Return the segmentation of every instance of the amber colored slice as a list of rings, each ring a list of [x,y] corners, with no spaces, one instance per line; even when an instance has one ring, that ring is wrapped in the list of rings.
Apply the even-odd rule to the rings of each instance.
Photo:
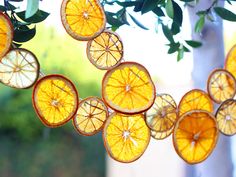
[[[206,111],[193,110],[185,114],[178,120],[174,129],[173,136],[173,141],[174,147],[179,156],[185,161],[190,164],[194,164],[199,163],[205,160],[211,153],[214,149],[218,139],[218,134],[219,136],[218,130],[217,123],[214,116],[210,113]]]
[[[34,88],[33,93],[32,99],[35,110],[40,119],[46,126],[51,127],[57,127],[63,125],[75,116],[78,106],[78,94],[76,89],[73,83],[68,79],[61,75],[49,75],[40,79],[36,84]]]
[[[148,145],[150,140],[150,130],[145,123],[143,114],[129,115],[120,114],[116,113],[112,113],[106,122],[104,127],[103,136],[104,144],[108,153],[114,160],[125,163],[129,163],[134,161],[141,157]]]
[[[171,129],[161,132],[159,132],[151,130],[151,137],[157,140],[162,140],[168,137],[172,134],[174,127],[171,128]]]
[[[87,43],[87,54],[88,58],[93,65],[99,69],[104,70],[108,70],[113,68],[120,64],[121,61],[123,57],[123,44],[120,38],[116,33],[109,30],[105,30],[104,32],[99,35],[99,36],[92,40]]]
[[[105,27],[106,21],[106,19],[104,11],[99,2],[100,1],[94,0],[63,0],[61,8],[61,19],[64,27],[69,35],[78,40],[85,41],[91,40],[101,34]]]
[[[79,133],[86,136],[91,136],[99,132],[103,127],[106,120],[108,116],[108,111],[106,106],[101,99],[100,99],[96,97],[88,97],[80,102],[76,115],[73,119],[73,122],[74,126]]]
[[[220,107],[218,109],[216,113],[216,121],[217,121],[220,132],[224,134],[224,135],[231,136],[235,134],[236,134],[236,100],[232,99],[229,99],[222,103]]]
[[[123,113],[130,114],[134,114],[143,112],[149,109],[153,105],[156,95],[155,91],[155,87],[149,74],[147,70],[141,65],[137,63],[133,62],[124,62],[118,66],[108,71],[105,75],[103,79],[102,86],[102,93],[103,99],[108,106],[117,111]]]
[[[214,70],[210,75],[208,79],[208,82],[207,87],[209,95],[213,101],[217,102],[215,103],[220,103],[226,100],[234,97],[236,93],[236,81],[234,77],[231,73],[226,70],[222,69],[216,69],[218,70]]]
[[[228,53],[225,61],[225,69],[231,73],[234,77],[235,79],[236,77],[236,45],[234,45]]]

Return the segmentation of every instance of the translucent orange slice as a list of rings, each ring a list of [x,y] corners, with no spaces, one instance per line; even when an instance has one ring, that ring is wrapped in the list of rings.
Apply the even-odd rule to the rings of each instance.
[[[215,147],[217,142],[219,133],[218,134],[218,129],[217,124],[213,115],[206,111],[200,111],[194,110],[185,114],[178,120],[174,129],[173,136],[173,143],[176,151],[181,158],[190,164],[194,164],[199,163],[205,160],[211,153]]]
[[[0,11],[0,61],[1,59],[9,50],[10,49],[13,38],[13,28],[12,24],[10,20],[5,14]]]
[[[150,129],[159,132],[161,132],[169,130],[174,126],[177,119],[177,106],[174,100],[170,95],[166,94],[159,94],[161,95],[157,95],[157,96],[154,103],[150,109],[145,113],[146,121],[147,124]]]
[[[216,120],[218,124],[219,130],[225,135],[231,136],[232,135],[236,134],[236,100],[230,99],[222,103],[220,107],[218,109],[216,113]]]
[[[107,108],[101,99],[100,99],[96,97],[90,97],[81,101],[78,107],[78,110],[76,115],[73,120],[74,127],[75,127],[77,131],[83,135],[88,136],[94,135],[102,129],[105,122],[108,116],[108,112]]]
[[[9,52],[4,56],[0,62],[0,81],[4,84],[11,87],[20,89],[32,87],[30,86],[34,85],[38,78],[39,74],[40,67],[37,59],[35,55],[31,52],[25,49],[14,49]]]
[[[192,110],[205,110],[212,113],[214,111],[213,104],[213,103],[207,93],[201,90],[195,89],[193,89],[185,94],[182,98],[180,102],[178,107],[179,109],[179,117],[181,116],[185,113]]]
[[[46,126],[51,127],[55,127],[60,126],[64,124],[70,120],[71,118],[75,116],[78,106],[78,94],[76,89],[72,82],[68,79],[61,75],[49,75],[40,79],[36,84],[34,88],[33,93],[32,99],[35,110],[40,119]]]
[[[130,114],[139,113],[143,112],[151,107],[154,102],[155,98],[155,87],[147,70],[141,65],[137,63],[131,62],[124,62],[119,65],[106,73],[103,79],[102,88],[102,93],[104,101],[113,109],[119,112]]]
[[[87,43],[87,56],[91,63],[99,69],[106,70],[111,69],[115,67],[120,64],[121,60],[123,57],[123,45],[121,40],[119,36],[115,33],[111,31],[107,30],[97,37]]]
[[[234,45],[228,53],[225,61],[225,69],[229,71],[234,77],[235,79],[236,77],[236,45]]]
[[[234,97],[236,92],[236,80],[235,80],[233,75],[227,71],[222,69],[216,69],[218,70],[214,70],[210,75],[208,79],[208,82],[207,87],[209,95],[213,101],[217,102],[215,103],[220,103],[226,100]]]
[[[162,140],[168,137],[172,134],[174,127],[171,128],[171,129],[161,132],[159,132],[151,130],[151,137],[152,137],[157,140]]]
[[[98,36],[104,30],[106,22],[105,14],[98,0],[63,0],[61,8],[61,16],[62,22],[68,34],[70,34],[74,39],[85,41],[90,40]]]
[[[103,137],[105,146],[108,153],[114,160],[121,162],[127,163],[132,162],[140,158],[146,149],[149,143],[150,139],[150,131],[148,127],[147,127],[145,123],[143,114],[131,115],[126,115],[115,113],[113,113],[108,119],[105,124],[104,130],[103,133]]]

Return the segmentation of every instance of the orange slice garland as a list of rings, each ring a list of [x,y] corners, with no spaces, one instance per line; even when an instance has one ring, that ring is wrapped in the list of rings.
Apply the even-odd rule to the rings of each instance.
[[[150,129],[157,132],[162,132],[170,130],[175,124],[175,123],[177,119],[177,106],[174,100],[170,95],[166,94],[159,94],[161,95],[157,95],[154,103],[152,107],[145,113],[146,121],[147,124]]]
[[[10,20],[5,14],[0,11],[0,40],[1,38],[0,43],[0,61],[2,57],[5,56],[5,55],[9,50],[11,46],[13,38],[13,28],[12,24]]]
[[[231,136],[235,134],[236,134],[236,100],[230,99],[222,103],[220,107],[218,109],[216,113],[216,121],[217,121],[220,132],[224,134],[224,135]]]
[[[37,80],[39,75],[39,71],[40,67],[37,59],[35,55],[31,52],[25,49],[13,49],[5,56],[4,56],[0,62],[0,81],[4,84],[11,87],[20,89],[27,88],[31,87]]]
[[[78,110],[76,115],[73,120],[73,122],[74,126],[79,133],[86,136],[90,136],[95,134],[101,130],[108,116],[108,111],[106,106],[101,99],[100,99],[96,97],[90,97],[81,101],[78,107]]]
[[[108,119],[105,124],[104,130],[103,132],[103,136],[105,147],[108,153],[114,160],[125,163],[133,162],[134,161],[141,157],[148,145],[150,140],[150,131],[148,127],[147,127],[145,123],[143,114],[131,115],[126,115],[115,113],[113,113]]]
[[[106,70],[111,69],[115,67],[120,64],[121,60],[123,57],[123,44],[119,36],[115,33],[111,31],[107,30],[104,31],[104,32],[99,35],[99,36],[92,40],[87,43],[87,54],[88,58],[93,65],[99,69]]]
[[[63,76],[59,75],[49,75],[40,79],[36,84],[34,88],[33,93],[32,99],[35,110],[40,119],[46,126],[51,127],[55,127],[60,126],[64,124],[70,120],[71,118],[75,116],[78,106],[78,94],[76,89],[73,83],[69,80]]]
[[[97,0],[63,0],[61,8],[61,17],[63,25],[69,35],[78,40],[87,41],[92,39],[98,36],[104,30],[106,22],[106,18],[103,9],[100,4]]]
[[[236,92],[236,81],[233,75],[227,71],[222,69],[217,69],[211,73],[208,79],[207,89],[210,97],[211,97],[211,99],[217,103],[220,103],[226,100],[234,97]]]
[[[111,70],[107,71],[103,79],[102,86],[102,95],[104,100],[108,106],[117,111],[122,113],[131,114],[140,113],[145,111],[149,109],[153,104],[156,96],[155,91],[155,87],[147,70],[141,65],[137,63],[133,62],[125,62]]]
[[[185,114],[178,120],[174,129],[173,136],[173,143],[176,151],[181,158],[185,161],[190,164],[194,164],[199,163],[206,159],[211,153],[214,149],[217,142],[219,133],[218,134],[218,129],[216,121],[214,116],[210,113],[206,111],[201,111],[193,110]]]
[[[213,104],[213,103],[207,93],[201,90],[197,89],[193,89],[185,94],[182,98],[180,102],[178,107],[179,111],[179,117],[183,115],[185,113],[192,110],[205,110],[212,113],[214,111]]]

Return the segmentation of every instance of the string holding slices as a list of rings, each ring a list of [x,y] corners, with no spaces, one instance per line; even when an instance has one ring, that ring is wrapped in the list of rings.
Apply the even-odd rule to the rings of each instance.
[[[9,50],[11,46],[13,38],[13,27],[11,22],[9,18],[5,14],[0,11],[0,40],[1,38],[0,43],[0,59],[1,61],[2,57],[6,55],[6,54]]]
[[[97,0],[63,0],[61,8],[61,17],[62,23],[64,27],[68,34],[77,40],[86,41],[90,40],[96,37],[102,33],[105,28],[106,20],[105,14],[103,9],[100,4]]]
[[[236,93],[236,81],[234,77],[231,73],[226,70],[222,69],[215,69],[210,75],[208,79],[207,88],[209,95],[213,101],[217,102],[215,103],[220,103],[226,100],[234,97]]]
[[[155,91],[155,87],[149,74],[147,70],[141,65],[137,63],[133,62],[124,62],[119,65],[111,70],[108,70],[103,79],[102,86],[102,95],[103,99],[108,106],[117,111],[123,113],[130,114],[134,114],[143,112],[149,109],[153,104],[155,100],[156,95]]]
[[[127,115],[116,113],[112,113],[106,122],[104,127],[103,134],[103,138],[105,147],[108,153],[114,160],[125,163],[133,162],[134,161],[141,157],[141,156],[145,151],[149,143],[150,139],[150,130],[147,126],[144,120],[144,115],[142,114],[131,115]]]
[[[174,147],[178,155],[185,161],[190,164],[194,164],[199,163],[206,159],[211,153],[214,149],[218,140],[218,128],[217,123],[214,116],[209,112],[201,110],[194,110],[189,112],[188,112],[181,116],[181,117],[177,122],[174,129],[173,136],[173,141]]]
[[[123,57],[123,44],[120,38],[116,33],[109,30],[106,30],[97,37],[87,43],[87,54],[88,58],[93,65],[99,69],[104,70],[108,70],[113,68],[120,64],[121,61]]]
[[[108,116],[108,110],[106,106],[100,98],[94,97],[88,97],[80,102],[76,115],[73,119],[73,122],[74,126],[79,133],[86,136],[91,136],[95,134],[100,131],[103,127],[106,120]]]
[[[232,99],[229,99],[227,100],[221,104],[221,105],[218,109],[216,113],[216,121],[217,121],[220,132],[224,134],[224,135],[231,136],[235,134],[236,134],[236,100]]]
[[[212,100],[210,98],[207,93],[201,90],[197,89],[193,89],[185,94],[182,98],[180,102],[178,107],[179,111],[179,117],[183,115],[185,113],[192,110],[204,110],[213,113],[214,109]]]
[[[11,87],[15,88],[22,89],[28,88],[34,85],[38,78],[40,68],[39,63],[35,55],[31,52],[25,49],[13,49],[4,56],[0,62],[0,81],[4,84]]]
[[[235,79],[236,77],[236,45],[234,45],[230,50],[227,55],[225,62],[225,69],[231,73],[234,77]]]
[[[152,130],[156,132],[164,132],[169,130],[174,126],[177,119],[177,106],[174,100],[170,95],[166,94],[159,94],[161,95],[157,95],[154,103],[150,109],[145,113],[146,122],[148,127]]]
[[[47,75],[39,80],[36,84],[33,91],[32,99],[33,105],[37,114],[40,119],[46,126],[51,127],[57,127],[63,125],[75,116],[78,106],[78,94],[76,89],[73,83],[68,79],[61,75]]]

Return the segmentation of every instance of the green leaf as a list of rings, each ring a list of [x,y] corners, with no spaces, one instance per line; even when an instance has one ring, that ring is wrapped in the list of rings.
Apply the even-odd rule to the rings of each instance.
[[[156,7],[157,7],[157,0],[144,0],[144,1],[141,11],[142,14],[146,13],[152,10]]]
[[[142,1],[137,1],[137,4],[135,6],[133,11],[136,12],[140,12],[143,6],[144,0],[140,0]]]
[[[27,0],[27,7],[26,11],[25,16],[26,19],[32,17],[38,10],[39,4],[39,0]]]
[[[171,31],[173,35],[175,35],[179,33],[180,31],[180,27],[174,20],[171,27]]]
[[[129,15],[135,24],[141,28],[145,30],[150,30],[142,24],[134,17],[130,14]]]
[[[202,30],[204,26],[205,22],[205,16],[202,15],[199,19],[195,25],[195,31],[196,33],[200,33]]]
[[[25,11],[19,12],[16,13],[17,16],[22,20],[29,23],[38,23],[44,21],[49,15],[50,14],[41,10],[38,10],[34,15],[29,18],[26,19],[25,16]]]
[[[218,16],[220,16],[222,19],[230,21],[236,21],[236,14],[235,14],[232,12],[222,7],[215,7],[214,10]]]
[[[171,43],[175,43],[173,37],[173,35],[171,31],[168,27],[169,26],[167,26],[163,24],[162,25],[162,29],[165,36],[170,42]]]
[[[186,43],[190,46],[194,48],[198,48],[198,47],[202,46],[202,43],[198,41],[190,40],[185,40]]]
[[[14,30],[14,42],[21,43],[26,42],[30,40],[34,37],[36,33],[36,29],[35,27],[31,29],[26,26],[21,26],[21,27]]]
[[[8,9],[4,6],[0,5],[0,11],[3,12],[7,10]]]
[[[152,10],[153,12],[154,13],[158,16],[160,17],[165,16],[165,15],[161,8],[160,7],[156,7]]]
[[[178,51],[179,47],[180,47],[180,43],[179,42],[177,43],[170,43],[169,45],[170,47],[168,51],[168,54],[171,54],[177,51]]]
[[[166,7],[165,5],[166,12],[169,17],[173,19],[174,15],[174,10],[172,0],[167,0]]]
[[[139,1],[125,1],[123,2],[117,1],[114,2],[123,7],[131,7],[136,5],[140,3]]]
[[[173,19],[175,23],[179,25],[180,26],[182,26],[183,17],[183,13],[181,7],[174,1],[173,0],[174,15]]]
[[[182,46],[178,51],[177,57],[177,61],[181,61],[179,60],[183,59],[184,55],[184,48]]]
[[[107,24],[108,22],[113,28],[113,26],[117,28],[118,28],[123,25],[124,25],[124,23],[118,19],[113,17],[113,15],[112,17],[113,13],[107,12],[106,13]]]

